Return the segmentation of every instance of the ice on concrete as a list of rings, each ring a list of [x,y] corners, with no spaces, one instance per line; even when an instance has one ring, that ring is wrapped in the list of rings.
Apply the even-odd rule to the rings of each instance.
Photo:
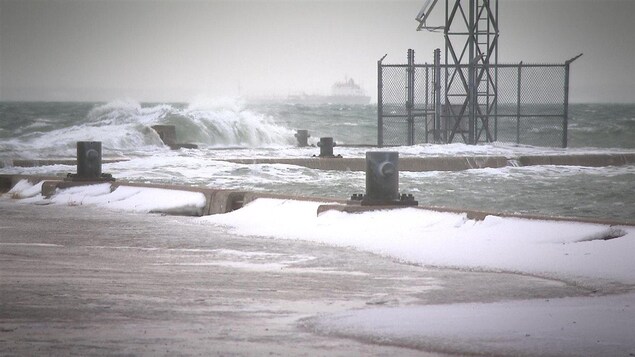
[[[304,328],[324,334],[331,334],[381,344],[393,344],[432,351],[461,354],[506,355],[562,355],[581,356],[610,355],[635,356],[635,293],[631,290],[635,281],[635,260],[631,257],[635,249],[635,227],[504,218],[491,216],[482,221],[469,220],[465,214],[445,213],[408,208],[351,214],[332,210],[317,216],[318,203],[287,200],[259,199],[238,210],[225,214],[198,218],[200,223],[222,226],[233,234],[281,239],[304,240],[376,253],[400,261],[423,265],[494,271],[506,271],[556,278],[571,282],[608,281],[622,286],[623,295],[583,297],[561,299],[424,306],[372,307],[343,313],[319,315],[300,321]],[[26,197],[22,202],[80,205],[86,204],[124,211],[147,212],[178,209],[200,209],[206,203],[203,194],[148,188],[120,187],[110,193],[110,183],[59,190],[50,200],[33,194],[38,188],[22,181],[11,193],[17,197]],[[241,270],[275,271],[288,269],[285,261],[236,261],[234,252],[220,252],[228,256],[225,260],[201,261],[196,264],[226,264]],[[327,267],[309,269],[337,274]],[[291,268],[288,273],[303,272],[302,268]]]
[[[34,197],[35,196],[39,196],[41,192],[43,181],[36,184],[32,184],[27,180],[20,180],[17,184],[8,191],[8,194],[13,198],[21,199]]]
[[[596,224],[532,220],[491,216],[482,221],[469,220],[465,214],[444,213],[410,208],[352,214],[332,211],[317,216],[317,208],[322,203],[287,200],[259,199],[238,210],[227,214],[203,217],[202,222],[226,226],[234,234],[306,240],[367,251],[414,264],[489,270],[501,270],[570,279],[605,279],[626,284],[635,284],[635,260],[631,256],[635,249],[635,226],[614,227]],[[40,193],[41,185],[22,180],[9,192],[9,196],[20,198],[22,202],[70,205],[92,205],[116,210],[138,212],[200,213],[207,203],[203,193],[165,189],[121,186],[113,190],[110,183],[105,183],[60,189],[50,198],[43,198]]]
[[[470,269],[500,270],[558,278],[570,281],[595,279],[613,281],[623,285],[625,292],[635,283],[635,260],[631,257],[635,248],[635,227],[612,227],[594,224],[529,220],[514,218],[488,217],[482,221],[469,220],[464,214],[443,213],[409,208],[351,214],[337,211],[315,214],[319,203],[260,199],[239,210],[227,214],[200,218],[206,222],[225,226],[235,234],[306,240],[372,252],[410,263]],[[631,292],[622,295],[542,300],[426,306],[377,307],[329,315],[319,315],[302,321],[301,325],[308,330],[380,344],[390,344],[443,353],[458,354],[552,356],[635,356],[635,293]]]
[[[633,356],[635,352],[635,293],[594,298],[574,298],[505,302],[482,304],[477,303],[465,304],[396,307],[390,308],[382,307],[314,317],[303,320],[302,324],[305,328],[324,334],[353,338],[369,342],[396,345],[461,355],[473,354],[511,356]]]
[[[26,203],[67,205],[71,206],[92,205],[122,211],[144,213],[154,212],[159,213],[184,214],[201,214],[203,209],[206,205],[206,198],[202,193],[167,189],[124,186],[117,186],[113,191],[110,183],[104,183],[59,189],[50,198],[46,198],[41,195],[42,182],[34,185],[25,180],[21,180],[9,192],[10,196],[16,198],[25,198],[19,201]]]
[[[631,257],[635,248],[635,227],[613,227],[597,224],[545,221],[489,216],[483,221],[470,220],[463,214],[436,212],[410,208],[350,214],[336,211],[330,211],[317,216],[317,208],[321,203],[268,199],[259,199],[239,210],[224,215],[208,216],[200,219],[210,223],[227,226],[230,231],[240,235],[263,236],[287,239],[309,240],[336,246],[351,247],[415,264],[489,270],[502,270],[575,280],[577,278],[594,278],[614,280],[626,284],[635,284],[635,260]]]

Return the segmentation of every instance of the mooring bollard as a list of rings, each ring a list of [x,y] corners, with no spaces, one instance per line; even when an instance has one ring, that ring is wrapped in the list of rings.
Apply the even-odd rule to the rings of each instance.
[[[89,179],[94,178],[98,178],[101,176],[102,152],[101,142],[86,141],[88,142],[77,142],[77,174],[79,178]]]
[[[72,181],[112,181],[114,180],[110,174],[102,174],[102,147],[101,142],[95,141],[83,141],[81,142],[77,142],[77,174],[68,174],[67,177]]]
[[[366,152],[366,198],[370,200],[378,200],[389,201],[398,200],[399,196],[398,152]]]
[[[165,145],[170,146],[176,145],[176,129],[174,125],[154,125],[150,127],[155,130]]]
[[[320,147],[320,153],[319,157],[324,158],[324,157],[328,158],[332,158],[337,157],[341,158],[341,155],[334,156],[333,151],[333,147],[337,145],[334,141],[332,137],[321,137],[320,140],[317,145]]]
[[[295,136],[298,142],[298,146],[300,147],[304,147],[308,146],[308,139],[310,136],[308,132],[308,130],[297,130]]]
[[[414,196],[410,194],[399,194],[398,152],[366,152],[366,195],[354,194],[351,198],[350,204],[373,205],[403,205],[405,206],[418,205],[418,202],[414,200]]]
[[[150,127],[156,131],[163,143],[171,148],[171,149],[176,150],[182,148],[192,149],[196,149],[199,147],[195,144],[187,143],[177,143],[176,136],[176,129],[174,125],[154,125]]]

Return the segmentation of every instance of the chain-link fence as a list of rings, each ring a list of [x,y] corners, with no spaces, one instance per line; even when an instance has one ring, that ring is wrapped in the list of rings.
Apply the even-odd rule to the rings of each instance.
[[[571,60],[561,64],[507,64],[475,68],[475,86],[468,86],[469,66],[449,66],[437,64],[415,64],[399,65],[378,63],[378,146],[407,145],[436,142],[441,143],[464,142],[472,144],[495,141],[538,146],[567,146],[568,95],[569,67]]]
[[[382,72],[383,87],[387,90],[380,103],[380,145],[410,145],[429,141],[430,125],[429,121],[432,117],[429,111],[433,108],[432,77],[433,67],[414,66],[414,83],[415,93],[413,103],[409,106],[408,95],[408,65],[383,65]]]
[[[565,105],[565,65],[533,65],[520,64],[511,66],[498,66],[498,99],[497,112],[495,117],[497,126],[495,140],[520,144],[544,146],[566,146],[567,112]]]

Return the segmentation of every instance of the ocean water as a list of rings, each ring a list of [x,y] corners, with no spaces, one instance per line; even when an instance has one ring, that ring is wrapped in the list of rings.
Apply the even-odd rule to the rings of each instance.
[[[31,168],[15,167],[11,165],[13,159],[39,159],[74,158],[77,141],[101,141],[104,158],[124,158],[128,161],[103,165],[103,170],[119,179],[146,182],[182,184],[340,198],[364,192],[364,172],[343,172],[315,170],[289,165],[245,165],[225,162],[220,159],[255,157],[310,157],[319,153],[317,147],[297,148],[294,135],[297,129],[307,129],[311,136],[309,142],[314,144],[322,137],[333,137],[336,142],[335,153],[347,157],[362,157],[371,147],[347,145],[375,144],[377,135],[376,106],[343,106],[337,105],[307,106],[278,103],[252,103],[232,98],[210,99],[200,98],[189,103],[142,103],[132,100],[120,100],[104,103],[0,102],[0,173],[50,174],[63,175],[77,170],[74,166],[56,165]],[[556,215],[635,220],[635,165],[599,168],[554,166],[515,167],[449,172],[400,173],[400,191],[415,194],[420,204]],[[502,155],[512,158],[528,154],[635,152],[635,104],[573,104],[570,108],[569,147],[565,149],[523,146],[500,142],[474,146],[461,144],[439,145],[426,144],[409,147],[388,148],[405,156]],[[150,127],[156,124],[175,124],[178,142],[199,144],[199,149],[170,150]]]

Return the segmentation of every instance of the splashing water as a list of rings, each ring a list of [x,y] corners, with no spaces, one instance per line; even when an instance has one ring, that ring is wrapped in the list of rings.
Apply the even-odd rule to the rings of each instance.
[[[159,150],[168,150],[151,126],[159,124],[169,124],[177,126],[177,141],[192,143],[205,147],[276,147],[293,145],[295,141],[293,131],[276,124],[273,118],[250,110],[246,110],[240,101],[233,99],[212,100],[198,99],[186,105],[172,104],[155,104],[143,105],[133,100],[118,100],[103,104],[95,105],[84,114],[75,113],[71,119],[55,121],[41,118],[39,113],[33,113],[34,118],[23,119],[30,125],[13,128],[13,135],[0,142],[0,154],[4,152],[26,158],[59,157],[75,156],[76,141],[101,141],[104,149],[111,155],[145,154]]]
[[[176,125],[182,132],[182,139],[217,147],[235,146],[244,147],[256,147],[289,146],[295,144],[294,132],[275,123],[272,117],[263,115],[246,109],[241,101],[225,98],[218,100],[204,99],[198,98],[182,110],[175,111],[169,116],[167,123]]]

